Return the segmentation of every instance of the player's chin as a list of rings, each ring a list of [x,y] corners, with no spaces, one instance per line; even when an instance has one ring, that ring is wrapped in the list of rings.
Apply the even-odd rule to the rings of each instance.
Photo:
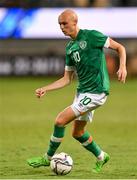
[[[69,34],[67,32],[63,31],[63,32],[65,36],[69,36]]]

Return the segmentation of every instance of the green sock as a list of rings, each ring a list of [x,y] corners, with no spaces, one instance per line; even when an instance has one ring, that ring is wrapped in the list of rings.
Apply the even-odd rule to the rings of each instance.
[[[48,156],[51,157],[52,157],[61,143],[63,136],[64,138],[65,127],[60,127],[56,125],[54,125],[54,131],[52,136],[51,137],[48,150],[47,153]]]
[[[89,151],[91,152],[97,157],[100,155],[101,151],[100,147],[95,143],[96,142],[92,140],[92,138],[88,132],[86,132],[80,137],[76,137],[75,139],[79,141],[83,146],[85,148]]]

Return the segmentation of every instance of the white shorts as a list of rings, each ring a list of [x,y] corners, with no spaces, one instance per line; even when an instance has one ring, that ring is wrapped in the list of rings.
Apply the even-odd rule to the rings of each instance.
[[[74,112],[76,116],[77,118],[78,116],[77,120],[83,120],[87,121],[92,122],[92,120],[94,112],[95,109],[104,104],[107,98],[106,94],[105,93],[97,94],[85,93],[81,93],[76,95],[73,103],[71,106],[71,107]]]

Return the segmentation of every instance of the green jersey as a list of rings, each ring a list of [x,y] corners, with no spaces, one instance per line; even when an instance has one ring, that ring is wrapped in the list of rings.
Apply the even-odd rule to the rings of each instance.
[[[107,69],[105,56],[103,51],[103,47],[107,47],[108,45],[108,37],[97,31],[93,30],[80,30],[75,40],[70,41],[67,46],[66,49],[66,61],[65,70],[71,71],[74,70],[76,71],[78,78],[79,84],[77,88],[78,93],[84,93],[88,92],[98,94],[104,92],[109,95],[109,78]]]

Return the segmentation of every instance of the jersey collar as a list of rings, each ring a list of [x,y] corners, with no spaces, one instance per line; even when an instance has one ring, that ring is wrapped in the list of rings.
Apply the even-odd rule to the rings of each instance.
[[[75,39],[75,40],[79,40],[82,33],[82,30],[80,29]]]

